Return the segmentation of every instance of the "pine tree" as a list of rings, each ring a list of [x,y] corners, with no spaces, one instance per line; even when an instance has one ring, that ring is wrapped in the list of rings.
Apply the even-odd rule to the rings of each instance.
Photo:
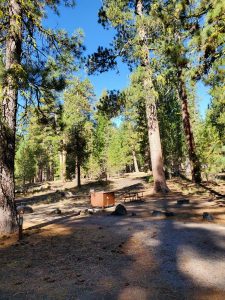
[[[144,11],[143,6],[149,7],[149,1],[143,1],[139,0],[135,1],[126,1],[122,0],[118,1],[112,0],[105,0],[99,14],[100,22],[104,25],[111,24],[116,28],[117,32],[114,43],[114,47],[124,59],[130,63],[140,64],[142,69],[142,82],[145,92],[145,106],[148,130],[148,135],[150,147],[152,169],[154,180],[154,192],[168,192],[169,190],[166,184],[165,176],[163,166],[163,160],[157,115],[156,98],[156,93],[153,82],[153,76],[150,61],[150,57],[149,53],[151,46],[151,38],[146,30],[146,23],[148,23],[148,18]],[[96,67],[101,71],[105,71],[106,67],[115,67],[115,60],[116,54],[109,50],[99,48],[97,53],[93,55],[89,58],[89,66],[91,71]]]
[[[74,78],[68,85],[68,86],[64,93],[64,104],[63,121],[65,125],[64,133],[65,135],[65,141],[67,141],[67,149],[70,154],[74,158],[75,166],[75,172],[71,172],[76,174],[77,186],[80,187],[81,185],[81,166],[84,164],[88,157],[87,141],[89,137],[91,125],[91,105],[93,101],[94,94],[92,85],[88,79],[82,81],[78,78]]]
[[[12,0],[8,2],[8,34],[5,43],[6,48],[5,61],[5,69],[6,75],[3,81],[3,93],[1,105],[0,138],[0,182],[0,232],[10,232],[16,227],[16,211],[14,201],[15,196],[14,170],[15,144],[16,116],[18,89],[18,80],[17,75],[21,60],[22,44],[22,13],[20,4],[16,1]]]
[[[96,112],[98,113],[95,116],[95,131],[94,148],[94,156],[98,162],[98,163],[100,167],[100,178],[104,178],[108,180],[109,171],[108,166],[108,151],[110,143],[110,140],[112,132],[112,125],[110,120],[104,115],[100,112]]]
[[[208,181],[210,178],[215,180],[216,175],[224,169],[225,163],[223,145],[216,127],[211,122],[209,115],[210,111],[208,111],[205,120],[199,119],[195,126],[195,130],[197,139],[197,148],[199,156],[201,160],[203,173]]]
[[[188,43],[188,39],[190,39],[194,31],[198,29],[199,23],[199,19],[201,15],[201,10],[195,5],[189,5],[189,1],[181,0],[182,1],[170,2],[157,1],[151,11],[151,18],[156,20],[157,26],[153,31],[158,31],[159,37],[156,44],[157,45],[159,57],[167,61],[168,68],[173,68],[174,80],[181,104],[182,118],[184,131],[188,152],[189,160],[191,164],[192,180],[195,182],[201,182],[201,166],[196,151],[194,136],[190,119],[188,92],[188,79],[190,76],[190,51]]]
[[[15,162],[15,175],[17,179],[22,181],[23,186],[25,186],[26,182],[32,182],[36,174],[36,163],[34,150],[32,148],[30,144],[29,146],[29,141],[22,138],[19,143],[19,145],[18,149],[16,153]]]
[[[121,125],[120,127],[113,127],[111,133],[109,144],[107,151],[107,169],[110,171],[107,173],[114,174],[118,174],[125,171],[126,170],[126,166],[131,164],[132,160],[132,154],[133,154],[131,149],[129,146],[130,137],[126,134],[126,130],[125,126]]]
[[[57,6],[61,1],[35,1],[3,0],[0,4],[0,10],[1,32],[0,31],[1,42],[0,46],[4,57],[4,66],[3,93],[1,105],[0,138],[0,232],[6,233],[11,232],[16,228],[16,212],[14,200],[15,196],[14,168],[15,148],[16,118],[18,99],[18,91],[20,90],[21,95],[33,102],[37,99],[40,108],[40,99],[43,94],[52,94],[54,90],[60,90],[64,85],[64,79],[62,75],[66,74],[68,70],[68,64],[74,63],[74,57],[79,56],[81,51],[81,43],[80,34],[75,35],[71,38],[63,31],[54,31],[44,28],[42,21],[45,16],[47,5],[57,12]],[[53,58],[48,58],[49,55],[57,59],[57,65]],[[64,2],[70,5],[70,0]],[[36,38],[39,36],[41,39]]]

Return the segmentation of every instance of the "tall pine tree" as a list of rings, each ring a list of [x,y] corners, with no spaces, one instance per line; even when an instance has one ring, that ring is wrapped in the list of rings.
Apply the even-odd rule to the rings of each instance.
[[[15,149],[16,117],[18,101],[18,92],[21,91],[21,95],[33,102],[35,102],[35,97],[40,108],[40,99],[43,93],[47,93],[51,94],[55,90],[61,89],[64,85],[63,75],[67,73],[69,65],[73,65],[75,55],[79,56],[82,49],[81,44],[80,35],[75,35],[71,38],[63,31],[55,31],[47,29],[43,26],[43,19],[46,15],[46,10],[47,6],[57,12],[57,7],[61,1],[38,1],[4,0],[0,2],[0,21],[1,25],[0,38],[1,41],[0,46],[3,53],[4,70],[3,85],[3,93],[0,112],[1,116],[0,125],[0,233],[13,232],[17,224],[16,210],[14,201],[15,197],[14,167]],[[73,1],[65,1],[69,6]],[[47,59],[50,54],[52,59]]]

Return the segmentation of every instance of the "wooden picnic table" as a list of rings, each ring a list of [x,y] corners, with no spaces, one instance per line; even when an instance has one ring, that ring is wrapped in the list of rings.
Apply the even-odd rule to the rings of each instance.
[[[139,192],[133,191],[130,191],[126,192],[123,196],[124,204],[126,201],[127,200],[131,202],[132,201],[141,200],[143,197],[143,191],[137,191]]]

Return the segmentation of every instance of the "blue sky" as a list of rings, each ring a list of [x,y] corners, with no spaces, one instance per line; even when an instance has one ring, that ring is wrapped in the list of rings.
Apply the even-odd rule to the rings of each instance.
[[[72,33],[78,28],[83,29],[85,36],[85,40],[84,42],[87,49],[86,54],[92,53],[96,50],[98,46],[108,46],[112,40],[114,35],[114,29],[106,30],[97,22],[98,16],[98,11],[101,5],[101,0],[76,0],[76,7],[72,8],[60,7],[60,16],[57,16],[49,12],[49,16],[45,23],[48,27],[55,28],[60,28],[64,29],[70,33]],[[129,81],[129,75],[130,73],[126,65],[121,62],[118,63],[119,73],[115,71],[109,71],[99,75],[89,77],[94,86],[96,95],[99,97],[104,89],[122,89],[128,85]],[[203,117],[204,115],[210,100],[207,88],[200,82],[197,89],[198,101],[201,114]]]
[[[49,14],[49,18],[45,21],[46,25],[52,28],[61,28],[66,30],[70,33],[73,33],[77,28],[81,28],[84,31],[85,39],[84,43],[86,47],[86,54],[90,54],[96,51],[98,46],[108,46],[112,40],[114,35],[114,29],[106,30],[97,22],[98,16],[98,11],[101,6],[101,0],[77,0],[76,7],[72,9],[64,7],[60,7],[60,18],[52,13]],[[126,65],[122,63],[119,63],[119,73],[116,71],[109,71],[99,75],[92,76],[88,76],[95,88],[96,95],[99,97],[104,89],[121,89],[128,85],[129,81],[129,71]]]

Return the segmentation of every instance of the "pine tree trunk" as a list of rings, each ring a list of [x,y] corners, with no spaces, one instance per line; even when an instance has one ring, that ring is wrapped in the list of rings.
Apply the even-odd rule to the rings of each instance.
[[[132,150],[133,161],[134,167],[135,172],[138,173],[139,171],[139,169],[137,161],[136,154],[134,150]]]
[[[78,157],[76,157],[76,184],[79,189],[81,186],[81,178],[80,165],[78,159]]]
[[[49,176],[50,178],[49,179],[50,181],[54,181],[54,170],[53,163],[51,160],[49,167]]]
[[[52,181],[53,179],[52,180],[53,177],[52,162],[50,161],[47,167],[46,177],[46,181]]]
[[[59,159],[60,173],[60,180],[63,181],[63,174],[62,169],[63,161],[62,156],[63,158],[62,151],[60,148],[59,155]]]
[[[152,80],[152,73],[150,64],[149,49],[147,42],[147,34],[144,27],[139,27],[138,31],[139,35],[140,42],[142,47],[142,52],[141,63],[144,68],[145,76],[144,83],[143,81],[145,92],[145,102],[147,123],[148,129],[148,133],[152,171],[154,182],[154,192],[160,192],[165,193],[169,192],[169,188],[167,187],[163,165],[163,160],[160,135],[157,114],[156,101],[155,96],[155,92]],[[136,13],[139,17],[143,17],[143,7],[142,0],[136,0]]]
[[[182,116],[184,131],[187,143],[189,159],[191,164],[192,181],[196,183],[200,183],[201,181],[201,170],[200,163],[197,156],[195,146],[193,133],[191,129],[190,117],[188,107],[187,95],[186,88],[185,84],[180,75],[179,77],[179,96],[181,100],[182,104]]]
[[[169,192],[169,190],[166,183],[165,174],[163,166],[163,161],[161,145],[160,135],[157,116],[156,105],[152,99],[150,98],[146,100],[146,114],[148,130],[148,134],[150,149],[151,165],[152,169],[152,173],[154,181],[154,192],[160,192],[165,193]]]
[[[40,182],[40,184],[43,180],[43,173],[42,166],[40,167],[39,165],[38,170],[38,182]]]
[[[61,142],[61,148],[59,153],[60,167],[60,178],[62,182],[65,182],[66,180],[66,153],[67,155],[65,148],[65,142],[63,139]]]
[[[22,28],[21,23],[21,10],[19,5],[16,0],[8,0],[9,26],[6,41],[5,66],[6,74],[3,83],[3,97],[1,105],[0,132],[0,233],[10,233],[16,230],[17,226],[15,199],[15,186],[14,169],[15,147],[16,119],[18,92],[18,73],[16,76],[15,71],[20,63],[22,38],[21,35]]]
[[[47,165],[46,168],[46,174],[45,178],[46,176],[45,181],[49,181],[50,180],[49,177],[50,179],[50,174],[49,165]]]

